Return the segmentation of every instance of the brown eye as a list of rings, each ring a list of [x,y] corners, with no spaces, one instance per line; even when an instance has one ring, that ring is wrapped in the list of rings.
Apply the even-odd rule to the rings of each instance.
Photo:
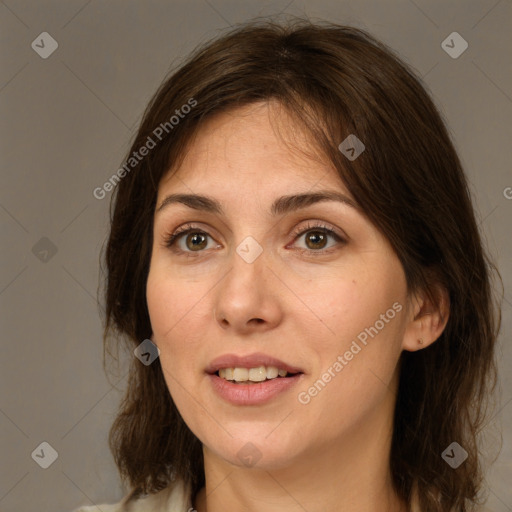
[[[197,253],[202,252],[203,249],[207,248],[209,238],[213,240],[209,234],[191,225],[185,225],[173,233],[166,236],[164,242],[166,247],[171,248],[177,252],[189,253]],[[177,249],[173,247],[177,245]],[[184,244],[182,241],[183,238]]]
[[[185,237],[185,241],[187,248],[193,251],[204,249],[207,245],[207,234],[202,232],[191,232]]]
[[[305,246],[297,248],[300,252],[317,256],[333,252],[335,250],[340,246],[346,243],[345,239],[338,235],[334,230],[320,222],[316,222],[308,225],[295,231],[295,240],[298,240],[304,237],[304,242]],[[335,242],[329,246],[328,246],[329,238]]]
[[[327,242],[327,234],[321,231],[316,231],[312,230],[314,231],[309,231],[305,238],[307,246],[311,249],[323,249]]]

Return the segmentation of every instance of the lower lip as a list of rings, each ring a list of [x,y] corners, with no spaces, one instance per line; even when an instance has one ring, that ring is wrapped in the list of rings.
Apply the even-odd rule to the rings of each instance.
[[[235,405],[257,405],[265,403],[280,394],[288,390],[297,383],[303,374],[297,374],[291,377],[277,378],[259,383],[249,384],[235,384],[220,377],[215,374],[209,376],[211,382],[214,389],[220,397]]]

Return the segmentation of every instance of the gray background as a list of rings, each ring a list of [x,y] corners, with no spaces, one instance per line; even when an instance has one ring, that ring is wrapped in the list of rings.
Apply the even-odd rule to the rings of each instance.
[[[0,220],[3,244],[0,278],[1,323],[0,454],[0,511],[5,512],[42,510],[68,512],[79,505],[118,501],[124,494],[105,439],[125,383],[123,367],[108,381],[102,369],[101,322],[96,298],[99,252],[108,231],[108,198],[97,200],[91,194],[119,168],[148,100],[173,64],[179,63],[194,46],[216,35],[229,26],[256,16],[288,13],[358,26],[367,30],[394,48],[424,79],[434,99],[444,115],[468,175],[481,227],[506,284],[502,331],[500,339],[501,401],[496,407],[495,423],[503,429],[503,449],[487,478],[490,488],[489,511],[512,511],[512,403],[510,334],[512,301],[511,236],[512,201],[503,192],[512,186],[511,149],[512,75],[510,65],[512,21],[511,0],[453,1],[404,0],[400,1],[245,1],[225,0],[165,1],[77,0],[60,1],[0,0],[0,99],[1,159]],[[45,440],[58,452],[58,457],[48,469],[42,469],[30,455]],[[455,30],[470,44],[467,50],[455,60],[440,45]],[[30,46],[42,32],[48,32],[58,43],[58,49],[44,60]],[[489,428],[489,438],[499,443],[499,435]],[[47,237],[58,251],[53,255],[48,244]]]

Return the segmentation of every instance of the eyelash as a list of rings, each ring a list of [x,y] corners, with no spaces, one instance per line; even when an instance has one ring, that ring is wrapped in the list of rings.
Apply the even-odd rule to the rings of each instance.
[[[342,244],[346,244],[346,240],[343,238],[332,229],[320,221],[307,222],[309,223],[304,227],[297,228],[291,233],[294,237],[294,242],[301,236],[309,232],[314,230],[322,232],[327,235],[332,237],[338,242]],[[190,223],[182,226],[173,233],[167,234],[164,237],[164,245],[169,248],[173,247],[178,239],[187,234],[193,232],[210,236],[207,232],[196,227]],[[317,256],[327,255],[337,249],[333,248],[317,250],[307,249],[295,249],[303,253],[308,253],[308,255]],[[202,251],[198,251],[196,255],[190,251],[183,251],[179,249],[175,251],[185,253],[189,257],[197,257]]]

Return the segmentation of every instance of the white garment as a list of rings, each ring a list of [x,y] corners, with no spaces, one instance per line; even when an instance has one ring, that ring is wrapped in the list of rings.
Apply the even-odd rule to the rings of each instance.
[[[127,497],[115,504],[104,504],[89,506],[82,506],[72,512],[194,512],[191,502],[191,494],[180,479],[174,486],[170,486],[155,494],[140,498],[127,505],[125,502]]]
[[[74,510],[71,512],[196,512],[192,505],[190,489],[186,488],[181,480],[178,480],[172,488],[170,486],[155,494],[140,498],[127,505],[125,504],[127,497],[115,504],[105,504],[89,506],[84,506]],[[413,500],[411,512],[420,512],[416,494],[413,490]],[[486,512],[490,510],[486,508],[477,508],[476,511]]]

